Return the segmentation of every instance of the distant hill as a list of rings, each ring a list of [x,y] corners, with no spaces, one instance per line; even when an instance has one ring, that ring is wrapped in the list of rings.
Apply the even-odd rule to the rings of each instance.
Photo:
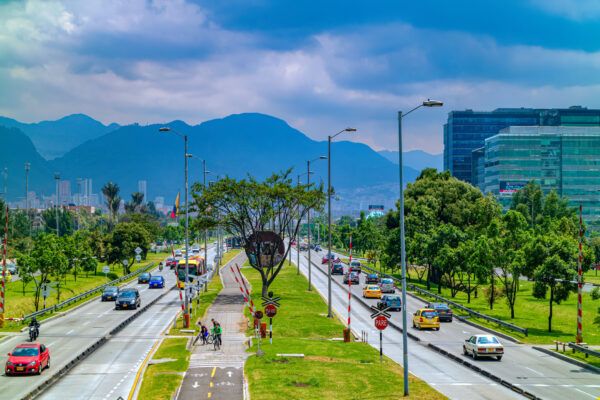
[[[34,190],[39,193],[49,194],[53,192],[54,185],[53,174],[48,163],[36,150],[30,138],[18,129],[14,128],[8,128],[0,126],[0,191],[4,193],[4,178],[1,173],[6,167],[8,172],[7,177],[7,191],[8,199],[13,200],[25,197],[25,162],[30,162],[29,185],[29,190]]]
[[[18,128],[28,136],[35,145],[39,153],[45,158],[49,160],[63,155],[75,147],[91,139],[96,138],[119,127],[118,123],[106,126],[90,117],[83,114],[73,114],[55,121],[44,121],[37,123],[23,123],[13,119],[4,117],[0,117],[0,126],[11,127]]]
[[[404,165],[419,171],[425,168],[435,168],[441,172],[443,169],[443,154],[432,154],[419,150],[414,150],[403,153],[403,161]],[[393,151],[383,150],[378,153],[395,164],[398,164],[398,151]]]
[[[218,175],[242,178],[250,174],[261,180],[273,172],[294,168],[293,176],[306,173],[306,161],[327,154],[327,142],[314,141],[282,120],[263,114],[250,113],[233,115],[220,119],[211,120],[195,126],[190,126],[178,120],[165,125],[189,137],[189,152],[199,158],[207,160],[207,167],[211,172],[207,179],[212,180]],[[183,189],[183,140],[172,134],[158,132],[159,125],[131,125],[125,126],[79,145],[63,156],[49,163],[53,169],[62,172],[65,178],[73,180],[79,177],[91,177],[96,188],[110,180],[119,183],[126,196],[137,189],[137,180],[148,180],[148,197],[173,194]],[[398,171],[395,165],[364,144],[340,141],[332,145],[332,180],[334,188],[344,189],[384,185],[396,182]],[[313,174],[310,179],[314,182],[327,182],[327,160],[319,160],[312,163]],[[190,181],[201,181],[201,161],[192,157],[190,161]],[[419,173],[408,166],[405,170],[406,182],[413,181]]]

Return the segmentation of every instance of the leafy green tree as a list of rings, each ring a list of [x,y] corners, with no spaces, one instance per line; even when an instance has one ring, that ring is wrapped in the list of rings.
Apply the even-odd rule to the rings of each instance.
[[[290,248],[289,243],[281,259],[275,259],[275,251],[265,261],[259,253],[270,245],[270,241],[264,242],[262,238],[253,235],[259,232],[268,231],[270,226],[280,238],[291,231],[295,235],[299,228],[299,220],[303,218],[309,209],[320,211],[324,205],[325,195],[322,188],[311,185],[295,185],[290,176],[292,170],[279,174],[274,174],[261,183],[252,177],[238,181],[230,178],[222,179],[207,187],[197,183],[193,185],[194,210],[198,212],[198,226],[207,230],[221,225],[228,233],[241,238],[248,257],[256,259],[251,266],[260,273],[262,284],[262,295],[266,296],[269,288],[283,266]],[[252,249],[257,249],[258,255],[253,254]],[[289,224],[294,227],[290,231]]]
[[[69,211],[60,207],[58,211],[54,208],[48,208],[42,212],[42,217],[45,222],[45,229],[46,233],[56,233],[57,217],[58,213],[59,228],[59,232],[60,236],[71,235],[73,232],[75,223],[74,222],[73,214]]]
[[[121,222],[116,225],[113,231],[107,236],[105,244],[106,252],[106,261],[110,264],[121,264],[123,260],[128,260],[128,266],[123,265],[123,273],[126,274],[130,273],[130,269],[134,262],[136,253],[135,250],[138,246],[142,250],[141,257],[145,258],[149,248],[151,240],[150,235],[142,225],[134,222]]]

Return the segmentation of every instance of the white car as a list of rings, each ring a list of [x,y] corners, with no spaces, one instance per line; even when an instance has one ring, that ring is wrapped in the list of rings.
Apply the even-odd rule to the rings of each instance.
[[[395,289],[394,282],[392,279],[388,278],[382,278],[379,285],[381,289],[382,293],[395,293]]]
[[[474,335],[467,339],[463,345],[463,354],[472,356],[474,360],[480,357],[496,357],[499,362],[502,358],[504,351],[503,346],[498,339],[498,338],[492,335]]]

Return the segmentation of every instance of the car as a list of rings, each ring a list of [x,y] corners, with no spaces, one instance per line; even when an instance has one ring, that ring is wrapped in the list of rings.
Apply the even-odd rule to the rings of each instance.
[[[332,265],[331,275],[343,275],[344,273],[344,269],[342,264],[341,263],[337,263]]]
[[[473,335],[463,343],[463,354],[472,356],[474,360],[483,357],[495,357],[499,362],[502,358],[504,353],[503,346],[496,336],[487,334],[481,334],[477,335]]]
[[[8,359],[5,368],[5,376],[23,374],[41,374],[43,369],[50,367],[50,351],[44,344],[36,343],[26,343],[16,346],[12,352],[8,354]]]
[[[119,310],[120,309],[136,309],[141,306],[141,301],[138,289],[128,288],[122,290],[119,294],[116,300],[115,305],[115,309]]]
[[[165,286],[165,280],[163,276],[161,275],[153,275],[150,279],[149,284],[149,288],[164,288]]]
[[[322,251],[322,249],[320,245],[315,245],[314,249],[317,253],[318,252]]]
[[[449,306],[445,303],[430,303],[426,306],[429,308],[432,308],[436,310],[439,316],[440,321],[443,322],[452,322],[453,318],[453,313]]]
[[[330,259],[334,264],[338,263],[341,263],[341,260],[333,254],[329,254],[322,257],[322,264],[327,264],[329,261]]]
[[[395,287],[393,279],[389,278],[382,278],[380,284],[379,283],[382,293],[395,293]]]
[[[377,284],[379,283],[379,279],[378,275],[374,273],[371,273],[366,275],[365,282],[367,284]]]
[[[343,282],[345,284],[354,284],[358,285],[360,283],[358,274],[354,273],[347,273],[344,275]]]
[[[175,257],[182,257],[183,255],[182,251],[180,250],[176,250],[174,253]]]
[[[413,328],[416,328],[420,330],[424,328],[432,328],[435,330],[440,330],[440,325],[438,313],[432,308],[423,308],[416,311],[413,316]]]
[[[101,301],[114,301],[117,299],[119,292],[119,288],[116,286],[106,286],[103,291],[101,298]]]
[[[13,275],[17,274],[17,266],[13,263],[7,263],[6,266],[7,271],[11,273]]]
[[[299,250],[302,251],[307,251],[308,249],[308,245],[305,243],[301,243],[299,247]]]
[[[378,305],[380,305],[384,308],[388,308],[391,311],[401,311],[402,309],[402,304],[401,297],[398,295],[383,295],[380,302],[378,302]]]
[[[174,269],[176,266],[178,262],[178,260],[174,257],[170,257],[166,259],[166,266],[169,267],[171,268],[169,269]]]
[[[151,274],[147,272],[142,272],[138,277],[138,284],[147,283],[149,282],[151,278]]]
[[[350,271],[356,272],[360,274],[362,270],[361,264],[360,261],[354,260],[353,259],[350,263]]]
[[[5,277],[5,282],[7,282],[7,283],[12,281],[12,275],[10,271],[6,270],[4,277]],[[1,272],[0,270],[0,277],[2,273]]]
[[[363,297],[366,298],[372,298],[381,299],[382,295],[380,287],[377,285],[365,285],[363,289]]]
[[[291,246],[296,246],[296,242],[297,241],[293,240],[290,242]]]

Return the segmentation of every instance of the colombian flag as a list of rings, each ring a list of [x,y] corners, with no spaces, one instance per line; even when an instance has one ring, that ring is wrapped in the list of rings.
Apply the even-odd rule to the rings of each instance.
[[[176,218],[176,216],[179,210],[180,202],[180,194],[179,191],[176,197],[175,202],[173,209],[171,213],[171,218]]]

